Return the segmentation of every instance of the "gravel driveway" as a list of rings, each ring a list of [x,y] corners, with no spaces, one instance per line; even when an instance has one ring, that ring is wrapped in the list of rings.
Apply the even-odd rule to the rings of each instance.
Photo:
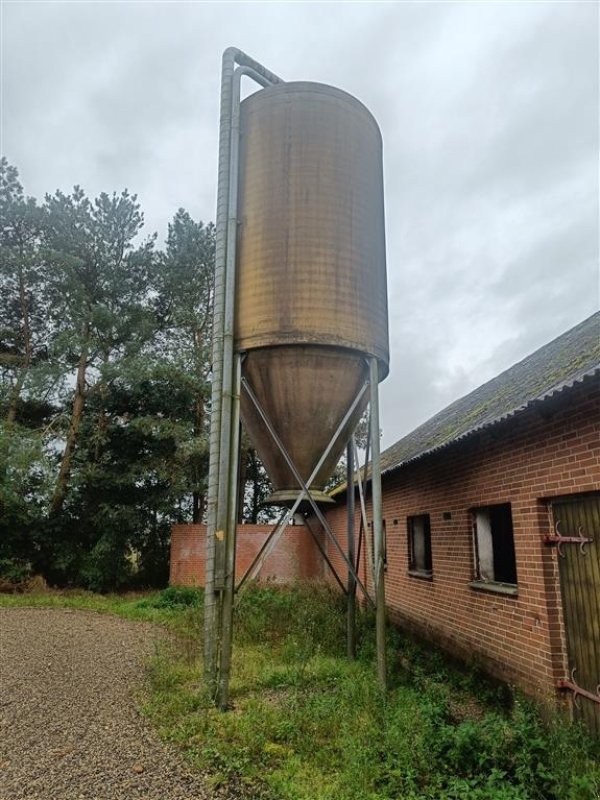
[[[178,755],[167,748],[137,712],[131,697],[131,687],[139,680],[144,657],[153,652],[158,629],[147,624],[132,622],[112,616],[71,610],[14,608],[0,610],[0,800],[122,800],[172,800],[214,797],[198,774],[191,773]]]

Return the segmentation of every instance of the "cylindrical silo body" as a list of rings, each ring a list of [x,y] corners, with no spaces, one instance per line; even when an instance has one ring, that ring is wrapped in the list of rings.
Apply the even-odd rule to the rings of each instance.
[[[372,116],[360,102],[343,91],[319,84],[299,82],[279,84],[259,91],[242,102],[241,115],[237,264],[236,349],[246,354],[242,370],[304,480],[308,478],[367,377],[369,356],[378,358],[380,381],[389,371],[381,132]],[[285,504],[295,500],[299,487],[248,397],[242,396],[242,419],[274,485],[273,501]],[[366,398],[356,411],[313,483],[314,496],[326,499],[321,493],[366,403]]]

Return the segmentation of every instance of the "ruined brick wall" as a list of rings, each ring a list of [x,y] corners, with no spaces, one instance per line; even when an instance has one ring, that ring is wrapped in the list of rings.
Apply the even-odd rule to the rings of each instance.
[[[313,539],[304,526],[299,526],[288,526],[275,548],[266,561],[258,577],[262,580],[272,580],[278,583],[291,582],[300,579],[310,579],[322,577],[322,559],[315,547]],[[171,536],[170,572],[169,585],[204,586],[206,525],[179,524],[173,526]],[[237,536],[236,575],[240,576],[245,572],[272,529],[270,525],[248,525],[238,525]]]
[[[435,641],[465,659],[477,659],[496,675],[535,693],[552,693],[555,680],[567,674],[556,548],[544,544],[541,537],[551,531],[547,499],[600,490],[600,391],[597,384],[584,383],[568,391],[568,397],[549,401],[538,411],[533,408],[481,434],[383,477],[383,514],[386,524],[387,551],[386,594],[390,617],[395,621]],[[518,595],[508,596],[468,586],[475,576],[470,508],[503,503],[511,503],[517,568]],[[408,574],[407,516],[430,514],[433,574],[430,580]],[[342,496],[337,508],[328,512],[327,518],[345,546],[346,513]],[[329,546],[329,556],[341,573],[345,570],[339,557]],[[366,578],[364,558],[360,574]]]

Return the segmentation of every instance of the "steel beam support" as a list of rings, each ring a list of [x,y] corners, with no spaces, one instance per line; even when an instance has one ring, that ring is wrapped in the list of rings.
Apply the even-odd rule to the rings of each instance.
[[[365,494],[366,488],[366,480],[370,449],[371,429],[371,418],[369,413],[369,428],[367,436],[367,441],[365,453],[365,462],[362,476],[359,469],[357,472],[357,483],[359,491],[359,497],[361,512],[361,530],[364,536],[365,554],[366,562],[370,573],[373,586],[375,586],[374,564],[369,539],[369,528],[366,510]],[[354,449],[355,459],[359,464],[358,451],[355,443]],[[363,487],[363,482],[362,477],[365,478],[365,484]]]
[[[270,532],[267,538],[257,553],[236,587],[236,593],[240,593],[243,587],[248,580],[252,580],[258,573],[264,562],[273,549],[280,537],[282,531],[288,523],[290,516],[287,509],[282,514],[277,522]],[[274,537],[278,538],[273,542]]]
[[[385,688],[387,684],[386,631],[383,534],[380,447],[379,410],[378,385],[379,379],[377,359],[373,357],[369,361],[370,387],[370,420],[372,459],[371,464],[371,488],[373,523],[375,592],[376,598],[376,633],[377,671],[380,684]]]
[[[357,573],[358,569],[355,556],[354,525],[354,453],[355,441],[353,435],[347,446],[347,463],[346,467],[347,487],[346,495],[347,501],[347,540],[348,558]],[[349,569],[347,579],[347,655],[350,660],[354,659],[356,654],[356,582],[354,578],[353,571]]]

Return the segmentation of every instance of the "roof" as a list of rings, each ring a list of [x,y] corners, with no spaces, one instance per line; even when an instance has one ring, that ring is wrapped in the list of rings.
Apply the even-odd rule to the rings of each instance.
[[[534,404],[542,403],[558,393],[600,372],[600,311],[593,315],[469,394],[457,400],[383,452],[381,456],[381,468],[383,474],[454,443],[517,414]]]

